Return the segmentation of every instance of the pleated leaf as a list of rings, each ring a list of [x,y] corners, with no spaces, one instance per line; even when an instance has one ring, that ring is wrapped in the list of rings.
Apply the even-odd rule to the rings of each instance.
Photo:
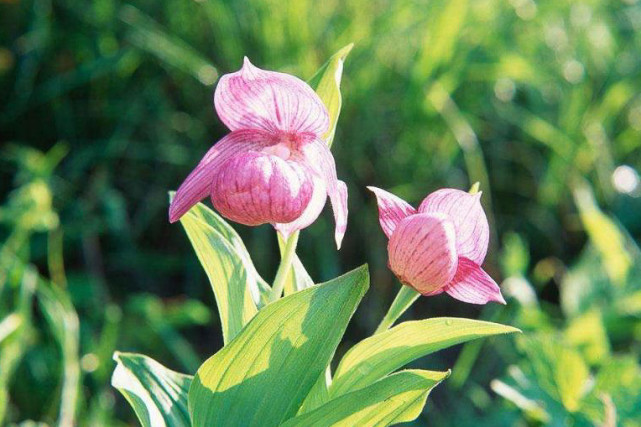
[[[312,287],[285,297],[263,308],[234,340],[205,362],[197,372],[189,393],[189,406],[194,426],[278,426],[284,421],[294,416],[312,387],[329,363],[350,319],[369,284],[368,269],[364,266],[326,283]]]
[[[341,361],[335,373],[333,382],[330,388],[330,397],[336,397],[349,392],[363,388],[377,381],[414,360],[442,349],[477,338],[520,331],[515,328],[494,323],[460,318],[435,318],[425,320],[404,322],[384,332],[377,334],[358,343],[347,352]]]
[[[117,365],[112,377],[112,385],[119,390],[130,403],[143,427],[191,427],[187,401],[189,388],[193,377],[172,371],[150,358],[140,354],[115,352],[114,357]]]
[[[428,395],[432,388],[448,376],[449,372],[435,372],[419,370],[406,370],[386,377],[362,389],[345,394],[332,400],[315,410],[291,419],[282,425],[285,427],[297,427],[318,426],[329,427],[376,426],[387,426],[392,424],[411,421],[417,418],[424,406]]]

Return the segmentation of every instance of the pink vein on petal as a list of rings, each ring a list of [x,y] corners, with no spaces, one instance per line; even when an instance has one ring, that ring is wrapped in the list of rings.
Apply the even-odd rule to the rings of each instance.
[[[323,102],[308,84],[294,76],[278,72],[262,70],[252,65],[249,59],[245,58],[243,66],[239,71],[221,76],[214,95],[214,105],[220,118],[230,130],[249,129],[258,129],[274,132],[310,133],[319,136],[324,134],[329,126],[329,115]]]
[[[276,221],[289,222],[299,217],[305,210],[312,196],[313,188],[312,172],[303,164],[293,161],[289,161],[264,151],[249,151],[237,155],[228,160],[221,166],[221,170],[215,177],[212,185],[211,196],[214,207],[224,216],[236,222],[247,225],[258,225]]]
[[[475,304],[486,304],[487,302],[494,301],[502,304],[506,304],[498,285],[483,269],[472,261],[461,256],[458,261],[458,267],[455,275],[450,284],[445,288],[445,292],[454,298],[464,302]]]
[[[447,188],[438,190],[428,195],[420,205],[418,211],[422,213],[442,213],[448,215],[454,224],[457,240],[456,246],[459,255],[470,259],[479,265],[483,263],[487,252],[489,241],[489,225],[480,201],[481,193],[471,194],[460,190]]]
[[[194,205],[210,194],[211,185],[216,174],[222,164],[236,154],[252,150],[259,150],[267,146],[271,145],[273,137],[268,133],[257,130],[241,130],[232,132],[224,137],[208,151],[196,167],[188,176],[177,191],[169,209],[169,219],[172,223],[178,220]]]
[[[416,209],[400,198],[391,193],[373,186],[369,186],[368,189],[376,195],[379,213],[379,220],[381,227],[388,238],[390,238],[399,222],[408,216],[416,213]]]
[[[388,243],[389,264],[391,269],[403,283],[411,286],[423,294],[433,294],[448,284],[453,278],[457,268],[457,257],[455,245],[455,232],[453,224],[444,214],[417,214],[406,217],[398,224]]]
[[[337,177],[335,161],[329,149],[323,140],[318,138],[304,144],[301,148],[306,163],[311,167],[315,169],[318,175],[324,179],[328,194],[333,210],[335,221],[335,240],[339,250],[346,230],[348,213],[347,200],[347,188],[344,182],[338,180]]]

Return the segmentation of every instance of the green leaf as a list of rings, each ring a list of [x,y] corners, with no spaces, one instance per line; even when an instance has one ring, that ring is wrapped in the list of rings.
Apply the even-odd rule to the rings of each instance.
[[[609,277],[615,285],[623,285],[633,264],[631,255],[626,249],[626,238],[614,221],[600,210],[594,199],[594,195],[589,185],[581,182],[577,184],[574,190],[574,196],[581,220],[589,238],[599,252],[606,271]]]
[[[139,354],[115,352],[114,357],[117,365],[112,377],[112,385],[119,390],[130,403],[143,427],[191,427],[187,401],[189,388],[193,377],[175,372],[166,368],[149,357]]]
[[[531,369],[538,386],[555,399],[561,402],[567,411],[574,412],[578,410],[582,399],[587,391],[586,385],[589,381],[590,374],[588,366],[578,351],[569,346],[565,338],[561,339],[551,335],[541,334],[534,337],[522,337],[517,342],[531,365]]]
[[[368,269],[364,266],[333,280],[285,297],[263,308],[235,339],[204,363],[198,371],[190,390],[189,399],[190,411],[194,425],[203,426],[223,425],[228,426],[276,426],[295,415],[312,387],[329,363],[350,319],[369,284]]]
[[[335,397],[367,386],[416,359],[447,347],[482,337],[520,331],[515,328],[494,323],[460,318],[435,318],[425,320],[404,322],[388,330],[375,335],[358,343],[347,352],[341,361],[336,371],[330,391],[330,397]]]
[[[589,406],[596,396],[587,394],[592,389],[589,368],[577,350],[567,345],[567,339],[561,335],[545,333],[518,337],[517,346],[523,356],[517,365],[510,366],[502,379],[492,381],[491,386],[496,393],[511,401],[529,416],[548,424],[551,420],[570,419],[580,415],[580,411]]]
[[[386,426],[394,423],[407,422],[416,419],[421,412],[430,390],[448,376],[450,372],[436,372],[417,370],[406,370],[386,377],[362,389],[345,394],[332,400],[315,410],[296,417],[283,424],[283,427],[324,426],[338,427],[365,426]]]
[[[62,359],[61,395],[59,404],[60,408],[57,425],[61,427],[70,427],[76,425],[75,417],[81,376],[79,358],[79,321],[78,316],[67,292],[56,285],[41,279],[38,282],[37,295],[42,311],[60,348]]]
[[[580,351],[587,362],[593,365],[597,365],[609,361],[611,352],[609,341],[601,312],[595,308],[570,320],[568,325],[564,333],[564,337],[568,344]]]
[[[310,86],[314,89],[326,106],[330,117],[330,125],[328,130],[323,136],[329,146],[331,147],[335,133],[336,127],[342,104],[340,89],[344,60],[352,49],[353,42],[338,51],[326,62],[308,82]]]
[[[329,389],[332,380],[331,371],[331,366],[328,365],[325,371],[318,379],[306,397],[298,412],[298,415],[306,413],[321,406],[329,400]]]
[[[15,312],[8,315],[4,318],[0,320],[0,345],[7,338],[12,336],[15,332],[19,330],[24,323],[23,317],[18,313]]]
[[[284,294],[289,295],[295,292],[305,289],[314,285],[313,281],[298,257],[295,253],[294,255],[291,270],[285,282],[284,289]],[[285,242],[279,232],[277,233],[279,248],[282,257],[285,247]]]
[[[241,239],[231,227],[219,216],[200,202],[192,208],[180,220],[189,238],[201,264],[206,272],[214,292],[223,330],[223,336],[225,343],[231,341],[248,321],[257,313],[259,307],[266,303],[269,287],[258,274]]]

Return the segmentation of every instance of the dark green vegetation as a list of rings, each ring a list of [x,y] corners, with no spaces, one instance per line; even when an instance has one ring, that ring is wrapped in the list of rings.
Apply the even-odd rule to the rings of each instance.
[[[364,186],[379,185],[414,203],[439,186],[465,188],[479,180],[494,234],[486,269],[503,282],[508,307],[491,306],[481,309],[441,296],[420,300],[405,317],[464,316],[512,324],[526,332],[517,339],[488,340],[429,357],[429,368],[453,369],[451,377],[433,393],[420,423],[443,426],[564,424],[569,417],[579,426],[616,419],[622,425],[639,425],[641,313],[641,197],[637,172],[641,167],[641,6],[640,2],[496,0],[408,1],[153,1],[6,0],[0,3],[0,194],[0,416],[6,424],[31,419],[67,425],[133,425],[135,415],[109,383],[114,348],[144,353],[178,371],[191,373],[222,344],[210,287],[181,227],[167,224],[167,191],[175,189],[210,145],[226,132],[212,110],[212,94],[217,75],[238,69],[245,54],[259,67],[290,72],[306,79],[338,48],[355,41],[343,75],[343,107],[333,147],[340,175],[349,185],[351,217],[342,251],[336,253],[332,243],[333,223],[328,213],[301,235],[299,255],[316,281],[324,281],[367,261],[373,283],[346,335],[358,341],[372,332],[399,287],[386,267],[385,237],[378,227],[375,202]],[[273,277],[278,259],[277,242],[270,227],[238,228],[263,277]]]

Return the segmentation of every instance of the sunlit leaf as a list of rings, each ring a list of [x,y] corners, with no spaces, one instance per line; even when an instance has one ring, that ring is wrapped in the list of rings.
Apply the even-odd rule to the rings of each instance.
[[[327,108],[330,118],[330,125],[328,130],[323,136],[329,146],[331,147],[335,133],[336,127],[340,112],[342,103],[340,88],[344,61],[354,45],[349,44],[338,51],[325,63],[309,81],[310,86],[315,90]]]
[[[610,346],[606,330],[603,323],[603,319],[601,314],[598,310],[593,309],[571,320],[564,333],[568,343],[579,350],[583,355],[587,362],[591,364],[599,364],[605,362],[610,357]]]
[[[600,210],[594,199],[591,189],[587,185],[578,185],[574,192],[575,201],[578,208],[581,220],[590,239],[599,252],[608,275],[614,284],[621,285],[625,280],[632,265],[631,257],[625,247],[625,237],[614,222],[605,214]]]
[[[312,387],[329,363],[351,317],[369,284],[368,269],[364,266],[333,280],[296,293],[270,304],[261,310],[236,338],[204,363],[198,371],[190,390],[189,401],[190,411],[194,425],[203,426],[223,425],[228,426],[276,426],[295,415]]]
[[[393,374],[362,389],[343,395],[332,400],[315,410],[296,417],[284,423],[282,427],[330,426],[334,427],[369,426],[386,426],[396,423],[412,421],[420,414],[431,389],[448,376],[448,372],[436,372],[417,370],[408,370]]]
[[[225,342],[229,342],[256,313],[258,308],[263,305],[269,288],[257,273],[240,238],[232,228],[219,216],[200,202],[192,208],[180,220],[208,277],[215,295],[223,330],[223,335]]]
[[[636,424],[629,425],[639,425],[641,422],[641,413],[639,409],[641,406],[641,367],[637,358],[631,355],[626,356],[614,357],[607,361],[599,371],[595,379],[595,389],[596,393],[608,393],[612,398],[615,404],[617,410],[618,416],[621,420],[635,420]]]
[[[0,344],[7,338],[11,336],[15,332],[24,324],[24,320],[19,313],[11,313],[1,320],[0,321]]]
[[[408,321],[364,340],[352,347],[345,355],[336,370],[330,392],[330,397],[335,397],[367,386],[416,359],[439,350],[474,339],[493,335],[517,332],[520,331],[515,328],[494,323],[458,318],[435,318],[418,321]]]
[[[169,370],[149,357],[138,354],[117,352],[113,355],[117,365],[112,377],[112,385],[119,390],[130,403],[143,427],[191,427],[187,399],[192,377]]]
[[[415,72],[425,78],[429,78],[436,67],[448,62],[454,54],[456,44],[460,41],[462,31],[465,27],[465,22],[468,18],[469,0],[455,0],[447,2],[438,3],[430,15],[430,25],[426,26],[427,31],[423,39],[420,44],[423,48],[415,64]]]
[[[518,342],[520,347],[527,357],[528,365],[524,367],[529,374],[540,388],[556,401],[561,402],[567,411],[573,412],[578,410],[586,390],[586,384],[589,378],[589,370],[584,360],[576,350],[553,336],[543,334],[533,337],[523,336]]]
[[[328,401],[329,401],[329,389],[332,379],[330,366],[328,366],[323,374],[318,379],[306,397],[303,403],[299,409],[298,414],[303,414],[319,407]]]

